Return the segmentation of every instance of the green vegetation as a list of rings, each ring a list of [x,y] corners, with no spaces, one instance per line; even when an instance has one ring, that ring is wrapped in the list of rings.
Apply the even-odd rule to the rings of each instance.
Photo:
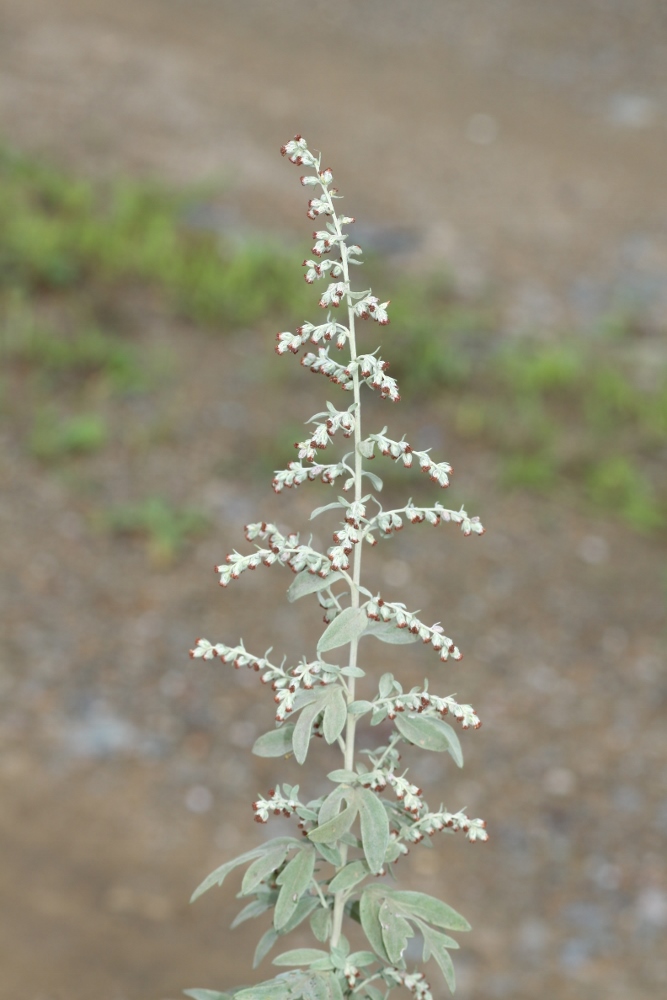
[[[0,360],[2,364],[1,421],[15,420],[28,454],[52,465],[104,449],[109,440],[106,417],[99,416],[98,400],[159,392],[164,364],[163,348],[145,342],[126,310],[128,295],[159,303],[162,310],[226,336],[272,317],[285,330],[305,317],[309,289],[294,278],[292,252],[253,243],[226,242],[221,234],[192,225],[198,206],[215,198],[215,191],[171,192],[147,182],[122,180],[96,186],[34,160],[0,148]],[[609,512],[641,531],[667,527],[667,483],[662,472],[667,441],[667,371],[655,372],[651,389],[640,384],[631,348],[643,336],[627,314],[612,315],[602,322],[596,336],[564,335],[550,342],[501,338],[492,304],[462,300],[446,274],[422,280],[404,278],[392,300],[392,321],[386,332],[393,358],[392,370],[405,392],[422,397],[470,447],[491,448],[497,457],[498,479],[504,487],[553,493],[564,486],[591,509]],[[369,269],[377,288],[397,283],[382,272],[387,266],[376,258]],[[261,454],[252,465],[266,474],[267,458]],[[290,440],[283,450],[292,458]]]
[[[201,535],[208,527],[207,519],[199,512],[185,508],[181,509],[173,506],[161,497],[151,497],[138,504],[121,506],[107,512],[103,519],[103,526],[115,534],[139,537],[145,539],[147,551],[153,565],[158,568],[164,568],[172,564],[187,542]]]

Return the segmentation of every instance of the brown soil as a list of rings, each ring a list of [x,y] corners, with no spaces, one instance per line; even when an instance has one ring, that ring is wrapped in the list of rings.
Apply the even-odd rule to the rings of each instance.
[[[114,410],[114,446],[86,461],[46,472],[25,455],[19,436],[3,431],[0,782],[3,905],[0,917],[0,1000],[173,1000],[185,986],[227,987],[248,978],[255,933],[250,925],[231,933],[234,883],[188,907],[189,890],[210,870],[264,832],[251,823],[250,800],[277,780],[299,780],[292,768],[257,761],[247,751],[255,735],[270,726],[271,703],[253,677],[186,660],[196,635],[294,654],[317,635],[317,616],[300,607],[283,619],[285,577],[276,569],[219,592],[209,567],[241,541],[241,524],[263,517],[304,527],[313,494],[274,496],[266,486],[229,478],[230,463],[262,450],[275,434],[275,410],[296,422],[320,408],[325,387],[299,370],[270,391],[276,395],[269,409],[265,380],[275,364],[269,339],[241,333],[225,342],[182,327],[148,299],[124,303],[144,341],[170,349],[175,362],[164,393]],[[498,289],[508,330],[609,311],[620,286],[658,327],[667,250],[663,221],[667,40],[662,4],[652,2],[272,3],[267,0],[0,0],[0,130],[15,143],[97,175],[122,169],[189,181],[226,172],[237,226],[297,229],[303,194],[275,149],[297,128],[328,152],[355,213],[374,225],[370,238],[394,240],[409,230],[413,248],[401,259],[418,267],[429,254],[448,264],[464,287]],[[483,540],[413,528],[414,550],[405,531],[379,570],[379,585],[443,622],[467,654],[461,666],[443,666],[431,684],[472,702],[485,722],[480,733],[465,733],[466,768],[460,775],[440,762],[417,763],[421,783],[454,806],[485,816],[491,833],[488,846],[446,838],[431,851],[415,848],[404,883],[437,889],[474,923],[456,965],[462,999],[654,1000],[667,984],[667,744],[663,550],[579,508],[494,495],[489,455],[470,451],[443,428],[438,405],[373,415],[444,451],[457,470],[451,505],[473,497],[489,531]],[[157,494],[207,510],[216,534],[192,547],[176,567],[151,567],[141,547],[96,531],[91,509]],[[304,783],[310,792],[333,757],[323,745],[314,752]],[[435,665],[425,651],[407,668],[393,655],[387,661],[415,682]]]

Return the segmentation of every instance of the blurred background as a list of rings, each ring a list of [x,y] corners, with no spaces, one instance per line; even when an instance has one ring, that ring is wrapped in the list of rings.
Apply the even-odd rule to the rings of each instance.
[[[285,465],[306,419],[337,391],[273,351],[274,334],[313,317],[317,297],[298,273],[312,232],[297,171],[277,151],[297,131],[325,153],[367,255],[367,281],[393,308],[382,346],[403,389],[401,407],[373,400],[366,420],[449,459],[457,472],[446,501],[480,515],[488,530],[483,539],[416,526],[368,561],[374,585],[445,625],[465,653],[463,663],[439,666],[419,648],[410,661],[369,648],[368,665],[473,703],[485,726],[463,735],[466,768],[415,759],[416,776],[436,801],[487,819],[488,845],[443,836],[433,849],[413,848],[401,884],[436,891],[474,924],[455,961],[461,1000],[653,1000],[667,988],[667,693],[665,609],[667,598],[667,11],[661,0],[336,0],[0,0],[0,449],[2,552],[0,693],[1,1000],[175,1000],[187,986],[222,988],[272,975],[269,961],[253,974],[251,954],[264,925],[229,930],[240,879],[188,906],[189,893],[211,869],[280,827],[252,824],[251,801],[278,781],[299,781],[314,796],[334,761],[319,743],[307,768],[253,758],[248,748],[271,724],[273,703],[252,674],[187,659],[196,636],[296,656],[313,645],[321,624],[316,606],[286,606],[284,571],[268,570],[221,592],[210,569],[238,544],[245,521],[265,519],[303,530],[311,508],[332,496],[321,484],[276,497],[269,488],[272,471]],[[391,466],[377,469],[398,501],[433,497],[420,478]]]

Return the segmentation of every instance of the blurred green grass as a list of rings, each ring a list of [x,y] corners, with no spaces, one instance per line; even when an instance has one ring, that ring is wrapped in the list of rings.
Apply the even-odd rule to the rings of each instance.
[[[129,290],[158,298],[165,311],[210,330],[212,335],[231,336],[241,329],[274,323],[285,329],[313,315],[317,298],[299,277],[295,251],[236,238],[190,224],[191,210],[212,194],[201,190],[171,191],[154,183],[123,178],[97,185],[30,157],[0,147],[0,354],[3,369],[0,420],[19,419],[8,380],[20,383],[21,406],[31,412],[23,437],[25,452],[39,462],[62,463],[103,450],[111,438],[104,418],[90,409],[91,385],[109,396],[161,392],[155,373],[163,363],[156,346],[140,345],[128,332],[120,304]],[[392,289],[391,325],[383,329],[383,350],[407,400],[424,400],[465,443],[495,455],[499,487],[558,496],[563,489],[591,511],[620,518],[640,532],[666,528],[667,374],[664,360],[653,366],[649,385],[635,349],[645,336],[629,316],[610,313],[593,332],[565,331],[547,341],[540,336],[512,338],[500,334],[492,300],[472,302],[459,295],[446,274],[420,279],[394,273],[387,263],[371,259],[368,274],[378,293]],[[144,530],[155,534],[149,524],[171,523],[165,513],[150,509]],[[254,464],[255,472],[280,463],[261,453]],[[175,553],[181,542],[165,542]],[[285,444],[285,461],[295,455]]]

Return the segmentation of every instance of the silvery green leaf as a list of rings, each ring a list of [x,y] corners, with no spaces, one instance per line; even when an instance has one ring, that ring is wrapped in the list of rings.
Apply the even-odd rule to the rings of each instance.
[[[362,470],[362,476],[367,476],[370,480],[373,485],[374,489],[378,492],[382,491],[383,487],[383,482],[381,478],[374,474],[366,470]]]
[[[192,1000],[233,1000],[232,994],[227,993],[223,993],[216,991],[205,989],[189,989],[183,991],[185,996],[192,998]]]
[[[244,876],[241,889],[241,895],[246,896],[255,889],[266,877],[281,866],[285,859],[288,849],[288,845],[280,845],[259,858],[250,865]]]
[[[278,876],[276,881],[282,887],[275,905],[274,916],[274,927],[278,932],[286,925],[292,916],[302,895],[310,883],[313,874],[316,857],[314,849],[305,845],[285,867]]]
[[[454,993],[456,987],[454,966],[451,957],[444,944],[444,940],[452,940],[419,922],[419,926],[424,939],[424,948],[423,957],[425,962],[431,954],[439,966],[451,992]]]
[[[302,965],[309,966],[314,962],[324,959],[329,959],[329,953],[319,949],[309,948],[300,948],[281,953],[272,960],[272,964],[279,966],[295,966]]]
[[[366,676],[366,672],[362,669],[358,667],[347,666],[340,669],[340,672],[343,676],[359,678]]]
[[[303,1000],[343,1000],[343,993],[339,981],[335,975],[323,973],[325,974],[313,974],[303,986],[301,996]]]
[[[342,802],[346,797],[348,793],[346,789],[342,787],[337,787],[328,794],[321,804],[318,815],[318,824],[322,825],[338,813]]]
[[[390,673],[386,673],[381,676],[378,685],[379,694],[381,698],[387,698],[394,692],[394,676]]]
[[[385,1000],[385,994],[374,986],[369,984],[364,987],[366,996],[364,1000]]]
[[[334,509],[339,509],[344,507],[344,504],[339,502],[332,502],[332,503],[319,507],[313,510],[310,515],[310,520],[314,519],[322,513]]]
[[[336,874],[329,885],[329,891],[335,893],[353,888],[367,877],[370,871],[366,863],[360,860],[356,860],[349,863]]]
[[[343,809],[339,814],[313,830],[308,834],[308,838],[315,843],[334,843],[341,838],[343,834],[347,833],[353,824],[359,809],[355,803]]]
[[[234,995],[234,1000],[286,1000],[290,997],[291,991],[288,981],[283,981],[276,979],[242,990]]]
[[[401,962],[403,954],[407,946],[407,942],[414,934],[412,927],[392,903],[391,899],[385,899],[380,908],[379,917],[384,945],[390,960],[395,965]]]
[[[261,757],[275,757],[292,755],[293,749],[292,743],[293,739],[294,724],[283,724],[281,727],[264,734],[257,739],[253,745],[252,752]]]
[[[369,621],[366,628],[362,634],[364,636],[371,636],[383,642],[391,644],[406,644],[418,641],[420,636],[414,635],[406,628],[400,630],[393,622]]]
[[[336,769],[327,774],[328,779],[334,782],[338,782],[353,783],[357,782],[359,777],[357,773],[353,771],[349,771],[345,769]]]
[[[318,654],[350,643],[364,631],[368,620],[364,609],[345,608],[328,626],[318,641],[317,648]]]
[[[329,696],[328,688],[321,688],[317,690],[316,699],[302,709],[292,734],[292,744],[295,757],[299,764],[303,764],[307,756],[314,721],[323,710]]]
[[[463,758],[459,740],[451,726],[434,717],[428,716],[408,716],[404,714],[398,714],[394,720],[395,725],[401,735],[408,741],[424,749],[439,752],[448,751],[459,767],[463,767]]]
[[[332,572],[325,578],[321,578],[316,574],[312,574],[305,569],[295,576],[287,591],[288,602],[294,602],[304,596],[318,592],[329,587],[338,580],[343,579],[343,575],[339,572]],[[332,506],[341,506],[337,504]]]
[[[343,731],[347,721],[347,704],[341,688],[337,686],[330,688],[330,695],[327,706],[324,713],[323,724],[323,732],[326,742],[331,745],[336,741]]]
[[[361,836],[363,851],[371,872],[379,872],[383,865],[389,840],[389,825],[387,813],[377,794],[369,789],[361,787],[356,790],[356,800],[359,806],[361,830]]]
[[[375,726],[381,723],[387,717],[388,713],[388,708],[385,706],[377,708],[375,707],[371,718],[371,726]]]
[[[248,903],[237,915],[230,926],[233,929],[240,925],[247,920],[255,918],[263,914],[271,905],[269,893]]]
[[[373,704],[366,700],[358,700],[351,703],[348,707],[350,714],[357,716],[361,716],[373,710]]]
[[[372,888],[368,888],[362,894],[359,906],[359,915],[361,924],[367,939],[375,952],[382,961],[389,963],[389,958],[386,952],[379,918],[381,899]]]
[[[401,890],[387,889],[382,890],[397,903],[405,914],[412,915],[438,927],[459,931],[469,931],[471,927],[467,920],[451,907],[436,898],[420,892]]]
[[[311,929],[316,939],[323,943],[327,942],[331,933],[331,929],[332,919],[330,910],[320,907],[311,915],[310,922]]]
[[[278,939],[278,932],[274,931],[273,927],[269,927],[268,931],[262,935],[257,944],[252,962],[253,969],[256,969],[260,962],[264,960],[271,950]]]
[[[361,441],[358,446],[358,450],[362,456],[368,459],[372,458],[374,453],[375,443],[373,440],[366,439]]]
[[[302,841],[289,837],[276,838],[257,848],[253,849],[222,865],[207,876],[192,894],[190,902],[193,902],[214,885],[221,885],[228,874],[235,868],[258,857],[283,844],[302,847]]]
[[[305,895],[300,899],[294,912],[290,918],[280,931],[281,935],[287,934],[300,925],[315,909],[321,905],[317,897]]]
[[[330,864],[336,869],[340,868],[342,864],[342,861],[339,849],[329,844],[322,843],[318,843],[317,848],[319,854]]]
[[[372,953],[368,951],[358,951],[360,952],[355,952],[349,956],[349,961],[354,965],[358,967],[363,968],[377,961],[377,957]]]

